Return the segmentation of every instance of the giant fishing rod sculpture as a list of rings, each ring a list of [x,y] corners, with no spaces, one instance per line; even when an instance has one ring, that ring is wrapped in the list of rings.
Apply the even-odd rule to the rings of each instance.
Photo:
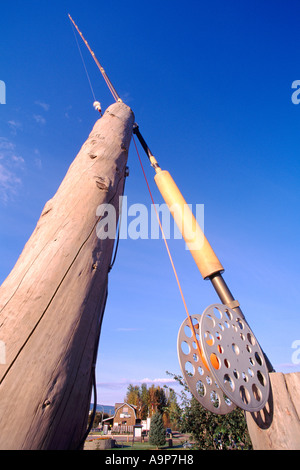
[[[187,245],[204,280],[210,280],[222,303],[215,303],[206,308],[202,314],[189,315],[175,268],[166,241],[161,224],[160,226],[184,304],[187,315],[179,330],[177,345],[179,362],[184,377],[194,397],[209,411],[219,414],[227,414],[237,406],[249,412],[257,412],[263,408],[268,400],[270,391],[269,372],[273,371],[272,366],[260,347],[241,310],[239,302],[233,296],[222,276],[224,269],[169,172],[161,168],[145,141],[138,126],[135,122],[133,130],[155,171],[154,180],[176,223]],[[116,101],[122,101],[97,58],[71,16],[68,16],[91,54]],[[99,102],[95,101],[94,105],[95,109],[101,110]]]

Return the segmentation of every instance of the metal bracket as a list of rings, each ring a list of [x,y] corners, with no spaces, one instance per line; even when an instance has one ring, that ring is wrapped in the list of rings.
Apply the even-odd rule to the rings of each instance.
[[[240,307],[240,302],[239,304],[238,300],[234,300],[230,302],[227,302],[226,304],[227,306],[232,309]]]

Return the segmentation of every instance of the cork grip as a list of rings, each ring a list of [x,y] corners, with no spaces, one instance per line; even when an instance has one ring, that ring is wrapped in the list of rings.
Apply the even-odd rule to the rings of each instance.
[[[224,269],[205,236],[197,221],[174,181],[172,177],[168,171],[162,170],[157,173],[154,178],[158,188],[172,215],[186,243],[188,248],[191,253],[202,276],[205,279],[218,272],[223,272]]]

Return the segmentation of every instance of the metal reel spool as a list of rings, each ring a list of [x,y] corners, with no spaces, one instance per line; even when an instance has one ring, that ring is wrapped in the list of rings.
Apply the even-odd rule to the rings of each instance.
[[[208,410],[214,413],[222,415],[229,413],[236,407],[224,394],[199,355],[190,326],[188,318],[186,318],[182,324],[178,333],[177,348],[179,361],[183,376],[193,396]],[[196,336],[199,342],[199,323],[202,315],[191,315],[194,326],[196,332]]]
[[[245,320],[240,318],[234,310],[222,304],[213,304],[204,311],[199,324],[200,346],[213,378],[233,403],[248,412],[256,412],[262,409],[268,400],[270,387],[268,372],[264,356],[253,333]]]

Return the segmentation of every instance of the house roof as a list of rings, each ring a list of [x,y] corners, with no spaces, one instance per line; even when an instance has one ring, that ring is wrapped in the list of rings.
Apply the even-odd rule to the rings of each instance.
[[[116,415],[117,411],[125,405],[128,406],[133,409],[133,410],[136,416],[136,412],[137,406],[135,405],[129,404],[125,402],[121,404],[115,409],[115,413],[114,417]]]
[[[125,402],[123,403],[116,403],[115,406],[115,411],[114,415],[110,417],[103,420],[102,422],[112,420],[114,419],[119,409],[123,407],[125,404],[125,406],[129,406],[134,412],[136,418],[136,414],[137,406],[132,404],[129,404]]]

